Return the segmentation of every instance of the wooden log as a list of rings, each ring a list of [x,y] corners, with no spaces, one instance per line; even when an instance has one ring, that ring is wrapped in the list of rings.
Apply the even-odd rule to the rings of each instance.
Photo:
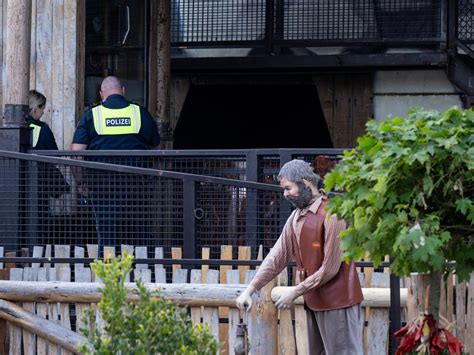
[[[275,341],[269,341],[269,339],[277,339],[278,333],[277,325],[278,323],[278,319],[277,310],[271,298],[271,290],[276,284],[276,278],[270,282],[259,291],[257,291],[257,297],[253,306],[250,312],[249,323],[248,327],[249,335],[250,352],[253,354],[262,354],[273,355],[278,353],[278,343]]]
[[[7,2],[7,12],[6,21],[7,32],[6,51],[4,72],[6,76],[6,82],[4,95],[5,115],[5,125],[21,126],[26,126],[26,117],[28,113],[28,101],[27,97],[29,89],[30,60],[31,16],[31,0],[16,0]],[[21,111],[12,108],[17,105],[21,105]],[[9,105],[9,110],[6,105]]]
[[[373,307],[390,308],[390,288],[362,288],[364,299],[362,303],[362,307]],[[293,287],[275,287],[272,291],[272,300],[275,302],[280,296],[288,293]],[[401,303],[402,308],[407,306],[407,289],[405,288],[400,289]],[[298,297],[294,303],[298,305],[304,304],[303,297]],[[0,283],[1,286],[1,280]]]
[[[78,348],[79,344],[87,343],[87,339],[55,323],[42,318],[26,311],[23,308],[5,300],[0,300],[0,317],[5,319],[19,327],[27,330],[50,341],[59,345],[67,350],[75,353],[79,353]]]

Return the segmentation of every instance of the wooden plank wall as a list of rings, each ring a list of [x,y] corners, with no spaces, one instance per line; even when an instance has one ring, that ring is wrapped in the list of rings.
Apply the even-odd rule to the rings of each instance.
[[[373,80],[371,74],[338,74],[336,75],[325,75],[314,77],[314,84],[316,85],[322,109],[326,120],[333,144],[334,148],[345,148],[354,147],[357,143],[357,138],[364,133],[367,120],[373,116],[372,101],[373,92],[372,87]]]
[[[3,125],[3,119],[4,109],[3,96],[5,85],[4,79],[5,77],[5,66],[2,64],[5,63],[6,41],[6,18],[7,0],[0,0],[0,58],[2,63],[0,73],[0,101],[1,115],[2,119],[0,121],[0,125]]]
[[[47,97],[47,104],[43,120],[49,124],[55,136],[59,149],[69,149],[76,124],[77,116],[81,114],[78,102],[82,102],[83,92],[83,63],[81,51],[78,44],[83,42],[83,24],[84,16],[79,16],[84,5],[82,0],[32,0],[32,45],[30,79],[30,87],[35,88]]]

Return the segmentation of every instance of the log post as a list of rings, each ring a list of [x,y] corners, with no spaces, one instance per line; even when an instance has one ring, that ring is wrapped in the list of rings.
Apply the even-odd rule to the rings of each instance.
[[[7,37],[6,48],[5,71],[6,75],[5,98],[5,126],[25,126],[25,119],[28,114],[28,106],[27,97],[29,88],[30,56],[31,7],[31,0],[18,0],[14,1],[9,1],[7,5]]]
[[[170,104],[171,74],[170,58],[171,36],[171,0],[163,0],[158,2],[158,13],[157,34],[158,38],[157,53],[157,114],[159,122],[159,128],[161,139],[161,149],[172,149],[172,131],[170,123]]]

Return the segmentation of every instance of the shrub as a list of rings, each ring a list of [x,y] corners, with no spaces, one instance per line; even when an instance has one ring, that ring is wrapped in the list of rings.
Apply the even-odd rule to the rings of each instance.
[[[151,354],[217,354],[217,344],[209,330],[201,325],[193,326],[185,310],[177,308],[172,302],[158,298],[144,287],[140,281],[137,282],[137,292],[138,302],[127,302],[126,297],[129,291],[125,284],[126,276],[131,272],[133,258],[125,253],[121,259],[114,258],[105,262],[99,261],[94,262],[91,267],[104,283],[102,291],[103,295],[98,305],[99,312],[104,324],[103,329],[95,329],[91,331],[87,328],[81,329],[82,334],[90,339],[90,346],[83,345],[81,349],[85,354],[99,354],[103,355],[128,354],[140,355]],[[86,325],[95,324],[95,313],[89,309],[84,320]]]

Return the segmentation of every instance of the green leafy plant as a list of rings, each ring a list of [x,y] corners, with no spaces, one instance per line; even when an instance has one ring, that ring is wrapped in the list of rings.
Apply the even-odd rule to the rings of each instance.
[[[185,310],[177,308],[172,302],[158,298],[153,294],[138,280],[137,285],[138,302],[127,302],[127,296],[128,290],[125,284],[127,275],[131,272],[133,259],[130,255],[124,254],[121,259],[115,258],[105,261],[96,261],[91,265],[96,274],[105,283],[102,290],[103,294],[98,306],[104,325],[102,329],[89,330],[89,326],[96,324],[96,315],[92,310],[88,310],[84,319],[86,327],[80,332],[90,339],[90,346],[83,345],[80,350],[86,354],[99,354],[103,355],[124,354],[144,355],[149,354],[216,354],[218,348],[217,343],[208,329],[201,325],[193,326]]]
[[[345,152],[341,161],[325,178],[325,188],[339,190],[345,193],[330,200],[329,211],[349,222],[349,227],[341,235],[344,257],[348,260],[361,259],[368,251],[376,267],[386,254],[392,257],[391,271],[399,275],[407,275],[411,272],[429,272],[435,277],[450,271],[455,271],[461,280],[465,280],[474,269],[474,118],[474,111],[451,108],[443,114],[433,111],[426,111],[416,108],[409,111],[407,119],[399,117],[385,121],[370,120],[367,125],[367,133],[359,139],[355,150]],[[436,298],[436,292],[431,293]]]

